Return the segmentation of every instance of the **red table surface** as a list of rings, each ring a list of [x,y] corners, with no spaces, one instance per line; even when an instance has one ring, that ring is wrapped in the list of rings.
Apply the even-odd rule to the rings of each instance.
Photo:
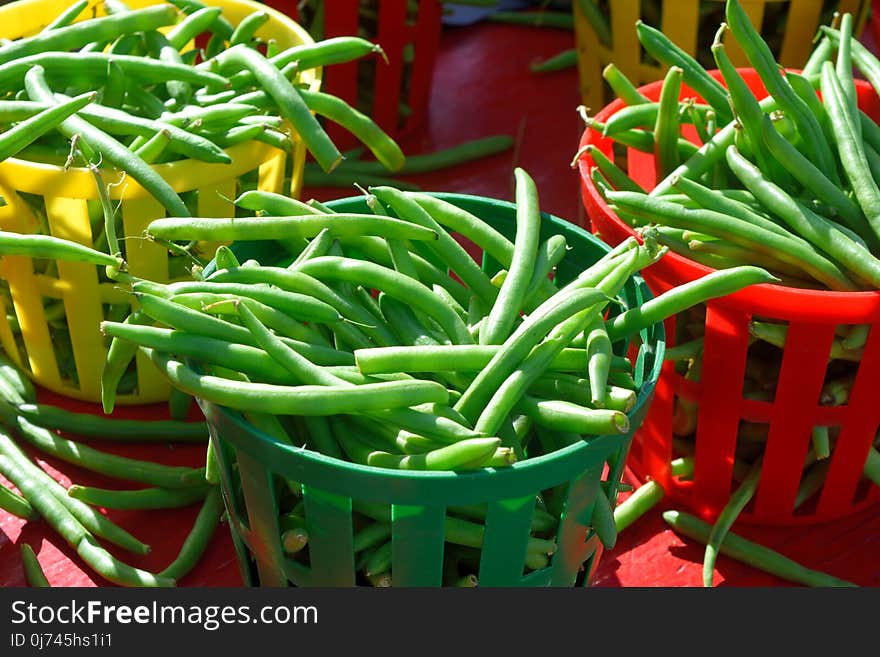
[[[517,138],[517,146],[509,152],[455,168],[406,178],[427,190],[466,193],[513,200],[513,167],[522,166],[537,181],[542,209],[580,224],[585,214],[579,198],[578,175],[570,166],[583,126],[575,110],[580,102],[575,69],[540,75],[529,72],[529,64],[573,46],[572,34],[559,30],[482,23],[472,26],[446,29],[436,67],[428,124],[401,144],[407,154],[427,152],[491,134],[508,134]],[[621,534],[614,549],[603,554],[593,584],[602,587],[700,587],[703,546],[672,532],[661,519],[661,512],[670,507],[663,502]],[[804,564],[864,586],[880,586],[880,566],[875,558],[880,544],[880,508],[842,520],[810,527],[786,528],[735,526],[738,532]],[[61,538],[40,521],[27,523],[0,511],[0,586],[25,586],[18,548],[23,540],[33,546],[52,586],[113,586],[91,572]],[[107,512],[110,517],[153,548],[149,555],[137,558],[113,547],[110,551],[133,565],[156,571],[173,561],[199,509],[197,505],[173,511]],[[178,583],[187,587],[241,586],[242,582],[227,526],[222,525],[199,564]],[[201,465],[205,454],[202,446],[125,445],[101,443],[110,452],[172,464]],[[721,555],[717,563],[715,581],[720,586],[787,586],[791,584]],[[137,486],[91,473],[28,449],[65,487],[72,482],[114,488]],[[167,418],[165,405],[120,408],[121,416],[148,419]],[[40,390],[40,400],[80,411],[101,412],[98,405],[80,403]],[[301,197],[325,200],[357,194],[356,190],[307,188]],[[625,481],[638,484],[627,471]]]

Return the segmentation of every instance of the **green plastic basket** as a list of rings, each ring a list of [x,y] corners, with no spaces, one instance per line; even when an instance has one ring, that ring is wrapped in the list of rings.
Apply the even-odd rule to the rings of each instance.
[[[626,435],[591,437],[559,451],[521,461],[508,468],[464,473],[397,471],[359,465],[281,443],[246,422],[238,412],[201,400],[221,470],[221,485],[244,583],[250,586],[356,586],[352,502],[392,505],[392,586],[440,587],[444,564],[444,525],[448,506],[488,504],[477,575],[480,586],[588,586],[603,549],[589,522],[597,495],[607,494],[613,508],[632,436],[646,414],[662,364],[666,338],[661,323],[642,332],[636,344],[620,346],[636,357],[633,375],[639,387],[637,405],[628,413],[632,430]],[[538,493],[559,485],[567,485],[567,495],[557,519],[556,549],[546,568],[526,570],[526,544]],[[610,249],[583,229],[544,213],[542,223],[542,240],[556,232],[566,236],[570,250],[555,274],[561,282],[569,281]],[[286,555],[282,547],[277,495],[286,480],[301,482],[308,542],[308,565]],[[436,195],[475,214],[512,239],[515,228],[515,206],[511,203],[467,195],[440,194]],[[272,259],[274,251],[268,242],[249,242],[234,245],[240,261],[253,257],[264,263]],[[630,307],[652,297],[642,278],[632,277],[620,297]],[[362,197],[337,200],[326,204],[339,212],[369,212]]]

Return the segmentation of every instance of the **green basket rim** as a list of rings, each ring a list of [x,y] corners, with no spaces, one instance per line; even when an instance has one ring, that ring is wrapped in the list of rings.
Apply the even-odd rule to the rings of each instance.
[[[199,398],[199,403],[209,422],[222,439],[260,460],[265,449],[276,452],[269,469],[281,473],[289,463],[301,468],[306,465],[325,470],[326,474],[337,478],[338,488],[354,489],[359,481],[366,483],[380,480],[397,485],[412,484],[412,500],[423,500],[425,493],[447,493],[453,486],[467,488],[471,484],[482,483],[484,492],[487,483],[492,482],[491,488],[509,498],[513,489],[521,489],[527,494],[543,487],[551,470],[561,482],[563,469],[566,473],[565,479],[571,479],[596,462],[600,451],[604,458],[628,444],[641,422],[632,422],[626,434],[596,436],[550,453],[526,459],[504,468],[487,468],[465,472],[443,471],[405,471],[358,464],[328,456],[308,449],[285,444],[248,423],[238,412]],[[657,335],[653,344],[655,360],[637,394],[637,403],[626,414],[631,420],[642,416],[651,400],[662,367],[665,348],[665,333],[663,323],[659,322],[651,328]],[[425,192],[443,200],[468,204],[489,205],[514,210],[516,205],[508,201],[461,193]],[[576,235],[607,252],[612,248],[577,225],[542,211],[542,221],[548,221],[563,232]],[[325,202],[331,208],[366,201],[362,195]],[[630,278],[649,299],[653,296],[642,277],[637,274]],[[409,497],[405,486],[395,496],[404,504]],[[212,259],[204,269],[204,275],[210,275],[217,265]],[[359,489],[357,497],[361,499],[372,497],[369,492]],[[355,480],[343,483],[341,477],[349,477]],[[377,499],[387,497],[376,491]],[[426,492],[425,484],[432,490]]]

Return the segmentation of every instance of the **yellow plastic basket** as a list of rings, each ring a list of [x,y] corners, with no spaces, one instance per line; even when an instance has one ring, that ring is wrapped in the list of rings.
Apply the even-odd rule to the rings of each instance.
[[[57,261],[57,276],[36,273],[32,258],[4,256],[0,261],[0,276],[8,285],[9,295],[0,297],[0,342],[10,358],[26,370],[35,383],[64,396],[90,402],[100,402],[100,380],[107,347],[99,328],[110,304],[129,304],[132,297],[109,282],[100,282],[96,266]],[[94,176],[85,168],[64,169],[58,166],[12,158],[0,163],[0,193],[8,205],[0,209],[0,230],[29,233],[45,230],[32,209],[34,197],[45,206],[45,224],[52,235],[93,246],[87,202],[98,198]],[[198,216],[233,216],[232,200],[238,195],[241,176],[256,172],[258,189],[299,195],[306,152],[302,142],[294,138],[290,167],[285,152],[261,142],[247,142],[226,149],[232,164],[212,164],[191,160],[182,160],[153,166],[177,193],[198,191]],[[170,281],[167,249],[139,238],[150,221],[166,215],[165,208],[131,178],[125,178],[116,170],[105,170],[102,175],[110,187],[111,198],[120,204],[125,239],[119,239],[131,274],[156,281]],[[222,7],[224,16],[235,25],[252,12],[263,9],[272,17],[257,31],[257,37],[276,40],[280,48],[313,42],[308,33],[287,15],[250,0],[212,0],[212,5]],[[12,39],[36,33],[70,4],[67,0],[19,0],[0,8],[0,36]],[[137,382],[132,392],[117,395],[117,404],[142,404],[167,400],[170,389],[166,381],[140,353],[136,365]],[[320,86],[320,69],[304,72],[302,76],[316,91]],[[66,327],[70,342],[59,340],[49,326]],[[51,301],[65,312],[48,317],[43,307]],[[126,0],[132,9],[158,3],[153,0]],[[94,0],[94,12],[101,14],[103,2]],[[65,358],[65,367],[59,367],[60,358]],[[20,194],[29,194],[30,204]],[[90,7],[82,15],[93,15]],[[292,180],[285,188],[286,175]]]
[[[635,24],[639,19],[659,29],[676,44],[693,56],[709,55],[708,48],[699,47],[701,43],[710,44],[722,19],[714,20],[716,16],[723,16],[724,0],[608,0],[606,9],[599,10],[607,22],[610,44],[603,43],[597,31],[581,11],[579,0],[573,2],[582,104],[596,112],[612,100],[602,77],[602,70],[611,62],[638,86],[660,79],[667,69],[647,60],[636,33]],[[824,18],[834,11],[851,13],[854,18],[854,34],[860,35],[870,11],[870,0],[739,0],[755,26],[759,26],[780,64],[792,68],[802,68],[813,48],[812,39]],[[745,56],[727,32],[725,45],[734,64],[738,66],[749,66]],[[596,0],[586,0],[601,8],[606,6]]]

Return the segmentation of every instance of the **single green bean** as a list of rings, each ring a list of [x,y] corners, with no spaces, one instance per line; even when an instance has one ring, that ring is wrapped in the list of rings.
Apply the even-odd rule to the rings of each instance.
[[[255,50],[251,50],[242,43],[217,55],[216,60],[221,69],[225,66],[243,68],[251,71],[261,86],[272,98],[285,118],[289,121],[308,149],[326,172],[332,171],[344,158],[310,110],[299,90],[292,85],[283,74]]]
[[[25,542],[21,543],[20,552],[23,568],[28,586],[44,588],[50,587],[48,580],[30,544]]]
[[[720,552],[754,567],[787,580],[811,586],[824,587],[849,587],[857,585],[821,572],[809,569],[777,552],[746,539],[730,531],[720,547]],[[712,528],[709,524],[689,514],[669,509],[662,514],[663,519],[672,527],[685,535],[704,543],[708,540]]]
[[[174,420],[140,420],[103,417],[97,414],[74,412],[63,408],[45,404],[33,404],[29,403],[16,406],[17,412],[32,423],[49,429],[58,430],[89,438],[143,442],[206,442],[208,435],[207,427],[204,422],[186,422]]]
[[[192,570],[207,549],[225,511],[221,492],[219,487],[212,487],[206,497],[192,527],[176,557],[157,577],[171,578],[175,581],[179,580]]]
[[[682,68],[672,65],[663,79],[658,110],[654,127],[654,153],[657,166],[656,177],[657,183],[678,167],[679,162],[679,155],[677,145],[680,133],[679,106],[679,101],[683,72]]]
[[[676,287],[655,297],[639,306],[628,310],[606,322],[609,339],[614,342],[621,338],[648,327],[692,306],[714,298],[734,293],[750,285],[776,282],[780,280],[761,268],[749,266],[742,266],[725,270],[712,272],[700,278]]]
[[[153,30],[173,24],[177,17],[177,12],[170,5],[159,5],[134,10],[125,13],[90,19],[18,39],[0,46],[0,65],[29,56],[43,54],[53,51],[66,51],[78,49],[94,41],[111,41],[117,37],[131,32]]]
[[[522,309],[528,289],[539,243],[541,220],[537,188],[533,179],[521,168],[517,167],[514,172],[516,192],[516,231],[513,254],[506,278],[481,329],[479,338],[481,344],[501,344],[507,340]]]
[[[149,488],[134,490],[115,490],[96,488],[88,486],[72,485],[67,491],[69,496],[88,504],[108,509],[140,510],[147,509],[165,509],[182,507],[190,505],[205,498],[209,490],[209,486],[196,486],[180,489],[156,488]]]
[[[235,382],[219,377],[199,374],[180,362],[153,350],[141,347],[173,384],[201,399],[245,411],[251,411],[276,415],[318,415],[322,416],[380,411],[434,402],[443,404],[448,403],[448,393],[445,387],[432,381],[413,380],[370,383],[352,387],[328,386],[281,386],[268,384]]]

